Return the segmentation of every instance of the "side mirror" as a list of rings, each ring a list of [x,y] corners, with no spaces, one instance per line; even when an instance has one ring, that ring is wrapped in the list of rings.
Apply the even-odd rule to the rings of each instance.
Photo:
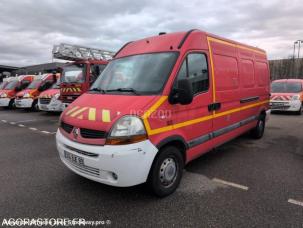
[[[178,88],[173,89],[169,97],[169,103],[172,104],[176,104],[180,103],[182,105],[186,105],[191,103],[193,99],[193,92],[192,85],[188,79],[182,79],[178,81]]]

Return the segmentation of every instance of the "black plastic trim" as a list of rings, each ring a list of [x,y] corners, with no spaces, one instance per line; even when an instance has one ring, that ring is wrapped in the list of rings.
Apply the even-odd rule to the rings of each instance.
[[[197,30],[198,29],[194,29],[190,30],[185,34],[180,43],[178,46],[178,49],[180,49],[183,45],[188,37],[193,31]]]

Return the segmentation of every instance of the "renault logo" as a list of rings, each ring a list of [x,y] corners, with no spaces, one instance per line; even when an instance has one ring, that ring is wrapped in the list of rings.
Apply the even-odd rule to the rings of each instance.
[[[76,139],[77,139],[80,133],[80,129],[78,128],[74,128],[72,132],[75,140]]]

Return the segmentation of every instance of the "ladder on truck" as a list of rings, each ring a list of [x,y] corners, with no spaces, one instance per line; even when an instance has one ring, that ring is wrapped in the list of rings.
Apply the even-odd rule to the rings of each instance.
[[[64,43],[62,43],[58,45],[54,45],[52,52],[54,58],[65,60],[75,61],[80,60],[108,60],[112,59],[115,54],[115,52],[98,49],[85,47],[77,45],[73,45]]]

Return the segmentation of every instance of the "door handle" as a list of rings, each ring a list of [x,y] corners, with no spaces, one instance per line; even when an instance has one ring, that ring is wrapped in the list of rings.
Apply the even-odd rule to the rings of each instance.
[[[208,110],[211,111],[219,110],[221,107],[221,103],[217,102],[215,103],[209,104],[208,106]]]

